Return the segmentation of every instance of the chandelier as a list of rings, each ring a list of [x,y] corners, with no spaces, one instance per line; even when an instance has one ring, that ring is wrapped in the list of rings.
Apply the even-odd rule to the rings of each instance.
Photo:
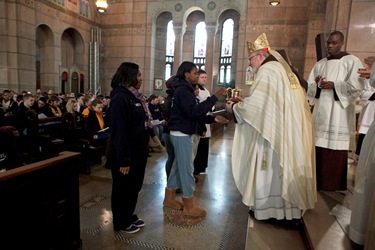
[[[269,3],[271,6],[276,6],[280,4],[280,1],[274,1],[270,0]]]
[[[106,12],[108,5],[107,0],[96,0],[96,4],[97,10],[98,12],[102,13]]]

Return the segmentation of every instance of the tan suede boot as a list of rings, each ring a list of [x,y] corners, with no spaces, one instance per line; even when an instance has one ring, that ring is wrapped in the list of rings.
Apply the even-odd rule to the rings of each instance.
[[[175,190],[170,190],[172,189],[165,188],[165,196],[163,204],[164,206],[172,208],[181,210],[183,208],[183,204],[179,201],[175,199]]]
[[[161,151],[165,150],[165,148],[161,143],[160,139],[156,136],[155,136],[153,137],[152,138],[152,139],[159,150],[163,150]]]
[[[206,215],[206,211],[203,209],[195,205],[194,196],[186,198],[184,196],[183,199],[183,214],[195,217],[203,217]]]
[[[159,146],[151,137],[150,135],[149,141],[149,145],[148,143],[149,147],[156,148]]]

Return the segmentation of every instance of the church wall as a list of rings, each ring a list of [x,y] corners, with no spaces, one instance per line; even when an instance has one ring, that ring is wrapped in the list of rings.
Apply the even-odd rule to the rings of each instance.
[[[360,58],[362,62],[365,57],[371,56],[375,56],[375,1],[353,1],[351,8],[350,18],[350,22],[348,28],[348,39],[346,45],[346,49],[352,53]]]
[[[95,16],[91,16],[91,12],[89,16],[94,20],[78,15],[74,10],[78,7],[65,0],[67,10],[63,11],[64,9],[49,1],[45,0],[46,1],[40,1],[36,7],[35,12],[37,13],[35,21],[37,26],[42,25],[46,25],[52,30],[54,39],[53,42],[53,56],[54,60],[52,68],[47,71],[42,83],[42,90],[51,89],[55,92],[61,92],[60,81],[61,72],[66,70],[68,68],[69,79],[68,84],[70,80],[71,73],[75,71],[79,74],[82,73],[85,75],[85,90],[88,90],[88,65],[89,45],[91,38],[91,34],[90,29],[96,24],[92,21],[95,20]],[[78,48],[74,51],[76,59],[70,58],[65,58],[65,56],[73,57],[72,56],[73,51],[68,51],[66,55],[62,55],[63,48],[61,42],[62,36],[65,30],[71,28],[76,30],[83,39],[84,47],[82,51]],[[68,62],[69,65],[63,65],[63,62]],[[69,86],[66,90],[70,90]]]
[[[0,30],[1,65],[0,88],[5,88],[14,90],[18,92],[25,90],[34,93],[36,88],[36,59],[37,55],[36,44],[36,30],[39,25],[45,25],[52,30],[54,39],[52,47],[48,51],[54,55],[43,55],[48,61],[44,67],[47,72],[41,80],[45,81],[42,86],[53,89],[56,93],[60,91],[59,80],[59,69],[61,65],[61,37],[64,30],[71,28],[75,29],[82,37],[84,41],[84,49],[79,56],[78,65],[74,66],[76,71],[78,69],[85,74],[86,79],[88,79],[88,47],[90,40],[90,28],[95,26],[95,17],[88,8],[86,17],[77,13],[76,9],[69,7],[70,2],[65,0],[66,8],[62,7],[60,1],[55,1],[42,0],[38,1],[2,1],[0,4],[4,6],[2,13]]]
[[[321,1],[317,0],[315,4],[311,9],[313,14],[315,15],[310,18],[311,28],[315,28],[315,34],[322,33],[328,34],[331,30],[338,30],[344,33],[345,37],[345,43],[343,49],[358,57],[363,61],[364,58],[375,54],[375,45],[374,41],[375,33],[375,1],[369,0],[331,0]],[[312,60],[313,56],[314,55],[306,53],[305,77],[307,77],[316,61]],[[315,48],[315,44],[311,43],[311,48]],[[312,33],[307,40],[312,40]]]
[[[90,29],[96,26],[102,31],[100,84],[104,93],[110,92],[110,81],[118,66],[125,61],[132,61],[141,65],[144,82],[142,91],[147,95],[154,92],[153,87],[154,78],[163,78],[164,74],[162,64],[165,56],[160,44],[164,43],[162,31],[157,29],[155,24],[158,16],[164,12],[170,13],[176,27],[176,50],[174,72],[182,61],[192,59],[193,42],[184,44],[183,37],[191,37],[195,34],[185,33],[185,24],[187,16],[196,9],[203,12],[213,38],[211,52],[212,59],[208,60],[211,68],[207,70],[214,89],[217,81],[220,35],[218,21],[221,14],[227,10],[236,11],[239,16],[236,38],[234,79],[240,84],[244,82],[246,69],[248,65],[246,41],[253,41],[264,31],[267,35],[272,49],[285,49],[292,63],[307,77],[316,61],[316,56],[314,39],[317,34],[336,29],[344,31],[347,38],[346,49],[362,59],[374,52],[374,43],[368,42],[373,40],[373,29],[370,25],[374,23],[375,2],[371,0],[312,0],[283,0],[279,6],[271,7],[266,0],[235,0],[231,1],[221,0],[213,1],[207,0],[197,1],[127,0],[109,1],[109,7],[106,13],[100,14],[95,11],[94,1],[91,0],[85,17],[76,12],[74,1],[65,0],[66,6],[59,5],[60,0],[44,0],[20,2],[9,0],[0,2],[0,88],[9,88],[18,91],[25,90],[34,91],[36,75],[35,62],[36,50],[35,46],[36,30],[39,25],[45,25],[52,30],[54,39],[51,51],[53,55],[48,57],[51,63],[46,69],[45,86],[49,86],[55,91],[59,92],[60,70],[62,64],[61,45],[61,36],[66,29],[73,28],[82,36],[84,48],[80,55],[82,58],[76,67],[86,74],[86,86],[88,86]]]

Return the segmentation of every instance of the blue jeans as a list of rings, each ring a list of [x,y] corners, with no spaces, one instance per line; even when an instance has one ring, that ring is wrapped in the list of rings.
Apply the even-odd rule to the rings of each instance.
[[[165,144],[166,150],[168,157],[166,162],[165,167],[167,178],[168,181],[168,177],[169,178],[173,162],[175,158],[174,148],[172,143],[170,139],[170,134],[168,133],[163,133],[162,136],[162,138]]]
[[[160,125],[157,125],[153,127],[152,128],[153,133],[161,140],[162,138],[163,129],[163,125],[159,124]]]
[[[193,196],[195,186],[195,182],[193,174],[194,167],[193,162],[193,148],[194,144],[192,136],[177,136],[169,135],[174,148],[175,154],[175,158],[172,167],[170,175],[168,179],[167,186],[168,189],[175,190],[181,187],[182,191],[184,197],[189,197]]]

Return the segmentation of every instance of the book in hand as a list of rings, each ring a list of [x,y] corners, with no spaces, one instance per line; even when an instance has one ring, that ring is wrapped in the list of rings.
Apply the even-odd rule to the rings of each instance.
[[[103,129],[98,131],[98,133],[104,132],[108,130],[110,128],[108,127],[107,127]]]
[[[152,120],[151,123],[153,126],[157,125],[162,124],[163,121],[157,120]]]

